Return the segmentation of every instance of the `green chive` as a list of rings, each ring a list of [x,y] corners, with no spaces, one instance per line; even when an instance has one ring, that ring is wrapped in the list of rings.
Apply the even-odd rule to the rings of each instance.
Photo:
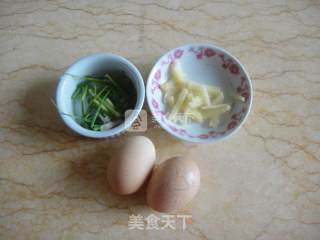
[[[107,94],[102,98],[102,102],[101,100],[100,104],[97,109],[91,122],[91,127],[92,129],[94,125],[99,114],[104,101],[106,99],[107,95]]]
[[[83,91],[81,98],[82,101],[84,101],[86,97],[88,89],[88,85],[85,85]]]
[[[73,99],[77,98],[80,94],[81,90],[81,87],[78,86],[72,95],[72,99]]]
[[[80,101],[82,115],[79,122],[83,127],[96,131],[100,131],[104,121],[97,116],[103,116],[108,117],[113,120],[123,118],[125,110],[130,107],[130,100],[135,96],[131,96],[130,92],[126,92],[118,82],[118,80],[124,81],[129,79],[124,73],[118,73],[114,72],[109,75],[108,73],[103,77],[95,77],[87,76],[81,77],[66,73],[66,74],[82,81],[78,85],[72,95],[72,99],[75,101]],[[131,87],[126,87],[128,91]]]

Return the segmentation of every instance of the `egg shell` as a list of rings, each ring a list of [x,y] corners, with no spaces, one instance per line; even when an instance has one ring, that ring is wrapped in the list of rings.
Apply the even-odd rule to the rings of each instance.
[[[198,167],[195,162],[185,157],[173,157],[160,164],[154,168],[151,178],[148,184],[147,191],[147,202],[150,207],[157,211],[162,212],[174,212],[182,208],[189,202],[192,200],[198,191],[200,184],[200,172]]]
[[[123,145],[119,149],[115,156],[111,158],[108,168],[108,172],[107,176],[108,182],[110,186],[113,191],[119,194],[131,194],[137,191],[143,184],[151,172],[154,165],[156,154],[154,145],[150,139],[146,137],[142,136],[134,136],[125,141]]]

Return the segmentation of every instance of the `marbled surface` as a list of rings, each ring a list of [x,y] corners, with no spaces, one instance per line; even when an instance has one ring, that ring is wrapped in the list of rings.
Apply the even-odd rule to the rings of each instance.
[[[320,13],[320,4],[319,0],[191,1],[66,1],[0,0],[0,239],[231,239],[287,240],[303,239],[320,240]],[[151,213],[161,216],[145,206],[144,190],[130,197],[118,196],[109,191],[106,181],[106,168],[113,149],[131,134],[110,140],[95,140],[79,137],[69,131],[60,120],[50,100],[53,96],[58,78],[65,68],[79,57],[98,52],[111,52],[125,56],[137,65],[145,79],[156,60],[169,49],[189,42],[208,42],[226,48],[239,58],[252,76],[254,88],[254,101],[252,113],[243,128],[230,139],[217,144],[196,146],[176,141],[163,131],[151,124],[146,134],[156,143],[159,161],[176,154],[187,153],[198,162],[202,176],[202,186],[195,200],[186,208],[178,213],[192,215],[192,223],[187,224],[187,230],[128,230],[128,218],[132,213],[147,216]]]

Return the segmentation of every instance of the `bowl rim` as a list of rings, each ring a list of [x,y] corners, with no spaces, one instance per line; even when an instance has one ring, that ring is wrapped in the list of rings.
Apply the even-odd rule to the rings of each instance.
[[[178,139],[183,141],[201,144],[205,144],[212,143],[224,140],[230,137],[238,131],[247,119],[251,110],[253,102],[253,88],[251,78],[249,74],[243,64],[232,54],[228,51],[223,48],[217,46],[213,44],[205,43],[191,43],[187,44],[181,45],[172,49],[161,55],[153,66],[148,76],[146,86],[146,93],[147,103],[149,108],[152,115],[156,120],[159,125],[168,133],[172,136]],[[154,112],[151,101],[150,92],[150,86],[152,79],[153,73],[154,73],[162,58],[171,52],[173,52],[178,49],[185,48],[195,47],[199,47],[199,46],[207,48],[217,49],[229,57],[233,60],[240,66],[244,73],[244,74],[248,81],[249,93],[249,101],[247,110],[243,119],[237,124],[238,125],[226,134],[217,137],[206,139],[190,138],[186,136],[181,136],[176,134],[172,131],[160,121]]]
[[[71,64],[67,68],[59,78],[56,90],[56,103],[59,114],[65,124],[72,130],[80,135],[92,138],[106,138],[116,136],[128,129],[137,118],[143,106],[145,98],[145,86],[142,75],[136,66],[127,59],[119,55],[111,53],[106,53],[97,53],[81,57]],[[65,115],[60,111],[64,97],[62,93],[62,89],[64,84],[66,80],[65,76],[71,68],[78,64],[82,61],[90,61],[90,58],[94,58],[96,57],[109,58],[109,59],[118,61],[127,66],[133,73],[137,77],[134,79],[129,78],[133,81],[138,81],[136,92],[137,94],[137,98],[135,106],[132,112],[129,117],[124,120],[121,124],[115,127],[108,130],[100,131],[95,131],[84,128],[71,117]]]

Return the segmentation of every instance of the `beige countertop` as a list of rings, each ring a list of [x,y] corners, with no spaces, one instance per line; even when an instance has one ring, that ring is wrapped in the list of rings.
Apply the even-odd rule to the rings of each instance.
[[[320,239],[320,19],[320,5],[318,0],[263,1],[176,1],[65,1],[1,0],[0,6],[0,239],[190,239],[271,240]],[[163,215],[152,211],[145,205],[144,190],[132,196],[124,197],[110,192],[106,182],[106,167],[113,148],[130,135],[129,133],[115,139],[95,140],[80,137],[70,132],[59,118],[50,100],[53,96],[58,78],[65,68],[79,57],[98,52],[112,52],[126,57],[138,66],[145,79],[153,64],[163,53],[176,46],[191,42],[203,42],[215,44],[229,50],[240,59],[252,76],[254,91],[253,109],[244,127],[232,138],[216,144],[195,146],[177,141],[150,122],[149,129],[145,134],[153,140],[157,147],[159,162],[175,154],[186,153],[194,158],[199,165],[202,176],[202,185],[194,201],[178,214],[192,216],[184,230],[177,225],[177,229],[147,230],[128,230],[128,217],[140,215],[146,217],[153,214],[162,219]]]

